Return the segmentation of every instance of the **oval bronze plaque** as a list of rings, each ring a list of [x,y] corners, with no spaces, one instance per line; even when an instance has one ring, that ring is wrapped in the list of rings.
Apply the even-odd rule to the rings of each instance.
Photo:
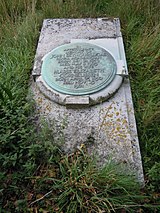
[[[99,46],[88,43],[82,42],[77,43],[72,43],[60,46],[54,49],[44,57],[42,68],[42,77],[49,86],[53,89],[61,93],[72,95],[82,95],[91,94],[96,92],[106,87],[114,78],[117,71],[117,66],[115,61],[111,54],[106,50]]]

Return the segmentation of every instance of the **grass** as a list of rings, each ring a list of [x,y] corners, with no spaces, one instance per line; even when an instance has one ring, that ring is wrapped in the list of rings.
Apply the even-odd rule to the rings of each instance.
[[[96,212],[159,212],[160,208],[159,174],[160,168],[160,145],[159,141],[160,129],[160,88],[159,84],[160,74],[160,18],[159,13],[160,7],[159,0],[147,0],[143,1],[139,0],[72,0],[61,1],[63,0],[48,0],[47,3],[43,0],[9,0],[7,1],[1,0],[0,5],[0,125],[0,212]],[[41,135],[37,135],[34,125],[36,118],[33,113],[34,109],[34,104],[32,100],[27,100],[26,97],[28,90],[30,74],[32,69],[35,52],[40,29],[44,18],[64,18],[103,17],[105,16],[112,16],[119,17],[121,22],[131,83],[141,150],[146,181],[146,187],[140,193],[137,183],[132,179],[130,175],[127,177],[112,163],[99,170],[96,169],[95,164],[87,155],[84,150],[77,151],[70,156],[65,156],[56,143],[49,129],[44,127],[41,132]]]
[[[115,209],[123,209],[124,202],[127,207],[132,204],[136,206],[136,200],[135,191],[139,192],[139,187],[137,183],[130,176],[126,177],[124,174],[117,171],[117,167],[112,164],[108,164],[103,168],[99,170],[96,166],[92,159],[85,155],[85,154],[81,149],[73,154],[62,159],[60,165],[60,180],[53,180],[53,190],[56,190],[55,204],[59,207],[59,212],[69,212],[67,213],[76,212],[91,212],[106,211],[111,212]],[[131,192],[134,187],[133,193]],[[139,194],[139,200],[141,197]]]

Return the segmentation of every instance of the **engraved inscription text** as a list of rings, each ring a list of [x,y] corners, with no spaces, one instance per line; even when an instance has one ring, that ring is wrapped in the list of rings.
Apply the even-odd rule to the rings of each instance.
[[[108,55],[106,51],[102,49],[98,52],[92,47],[85,47],[77,46],[73,48],[68,48],[64,49],[63,53],[59,54],[52,54],[50,58],[51,60],[55,60],[57,64],[57,65],[56,69],[53,69],[53,74],[56,82],[61,84],[65,86],[71,86],[75,89],[88,87],[93,86],[104,79],[105,77],[104,73],[106,69],[106,67],[102,64],[100,60],[103,58],[108,61],[108,65],[107,69],[111,69],[112,65],[111,61],[108,59]]]

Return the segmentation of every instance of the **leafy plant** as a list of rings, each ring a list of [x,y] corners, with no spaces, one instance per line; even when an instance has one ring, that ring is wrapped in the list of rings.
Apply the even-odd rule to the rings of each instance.
[[[156,162],[155,163],[149,171],[148,174],[150,181],[150,186],[149,184],[150,189],[154,191],[158,191],[159,190],[160,176],[160,163]]]

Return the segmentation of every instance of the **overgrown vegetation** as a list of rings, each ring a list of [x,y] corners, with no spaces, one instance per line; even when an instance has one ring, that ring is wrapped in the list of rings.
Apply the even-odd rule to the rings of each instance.
[[[160,145],[159,141],[160,129],[160,88],[159,84],[160,74],[160,18],[159,14],[160,8],[160,4],[159,0],[111,0],[74,0],[70,1],[56,0],[12,0],[1,0],[0,5],[0,125],[0,212],[127,212],[160,212],[160,193],[159,189],[160,177]],[[41,135],[37,135],[34,127],[34,123],[36,119],[32,113],[34,109],[34,102],[26,99],[28,91],[29,80],[34,58],[36,46],[43,18],[60,18],[103,17],[105,16],[114,16],[120,18],[122,27],[134,101],[137,123],[146,181],[146,187],[140,192],[137,183],[132,180],[130,176],[126,177],[116,166],[111,163],[99,170],[95,167],[95,163],[86,155],[85,150],[78,150],[70,156],[65,156],[57,144],[48,128],[42,128]]]

